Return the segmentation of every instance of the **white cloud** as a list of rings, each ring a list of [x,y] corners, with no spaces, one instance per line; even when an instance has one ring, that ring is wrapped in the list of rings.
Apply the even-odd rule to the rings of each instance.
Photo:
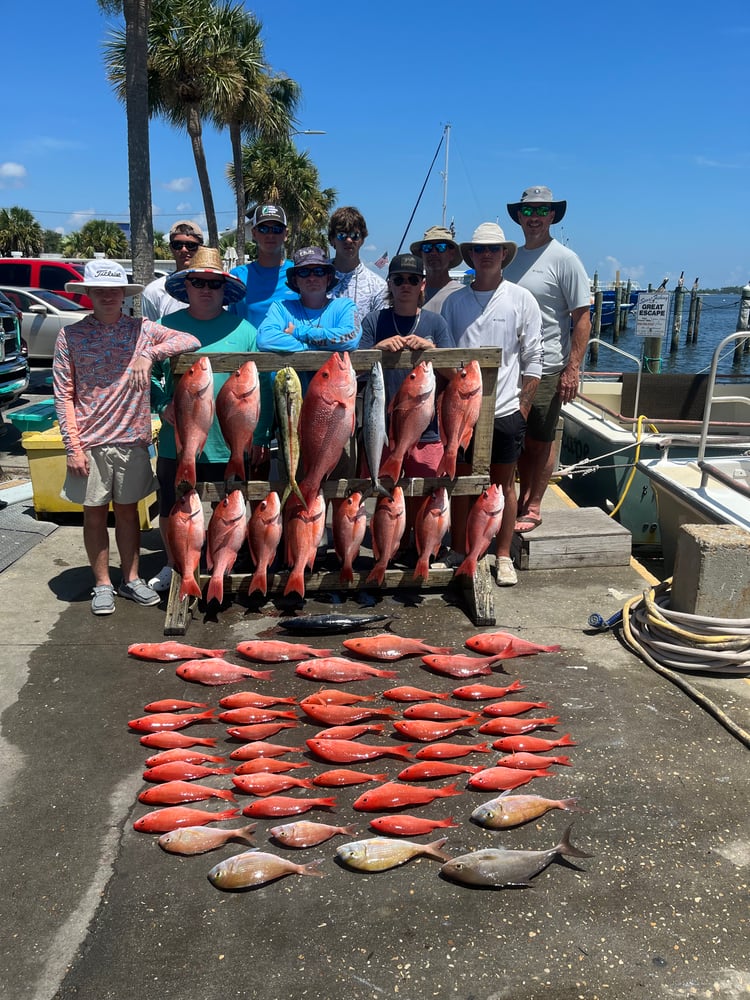
[[[72,230],[78,230],[88,221],[96,217],[96,213],[94,209],[90,209],[88,210],[82,210],[72,213],[68,220],[68,222]]]
[[[21,164],[10,161],[0,163],[0,188],[17,188],[22,187],[27,175],[26,168]]]
[[[173,192],[180,193],[192,190],[193,184],[193,180],[188,177],[183,177],[181,178],[175,178],[167,182],[162,183],[160,187]]]
[[[192,204],[189,202],[184,202],[184,201],[177,204],[175,208],[176,212],[189,215],[192,210]]]

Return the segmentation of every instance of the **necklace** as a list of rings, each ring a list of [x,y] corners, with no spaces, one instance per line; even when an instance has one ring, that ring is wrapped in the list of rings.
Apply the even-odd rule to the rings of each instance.
[[[419,323],[421,315],[421,310],[418,311],[411,327],[408,331],[404,332],[401,331],[396,321],[396,315],[395,311],[391,310],[392,314],[392,319],[395,332],[400,336],[409,336],[415,332]],[[408,320],[409,317],[403,317]]]
[[[483,290],[478,294],[474,288],[472,283],[469,287],[480,311],[480,314],[483,314],[484,310],[494,294],[496,289]],[[479,295],[486,295],[488,296],[483,303]]]
[[[311,317],[306,308],[300,299],[300,306],[304,314],[306,321],[312,326],[319,328],[321,325],[321,320],[327,304],[323,306],[320,314],[317,318],[317,322],[314,322],[313,317]]]

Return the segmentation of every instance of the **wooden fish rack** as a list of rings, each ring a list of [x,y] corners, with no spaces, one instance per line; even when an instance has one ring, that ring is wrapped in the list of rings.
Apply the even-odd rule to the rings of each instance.
[[[431,361],[435,370],[455,369],[473,360],[479,362],[483,382],[481,410],[474,431],[471,473],[451,481],[446,478],[402,478],[399,482],[405,496],[423,496],[444,485],[450,496],[465,495],[477,497],[490,482],[490,458],[493,433],[497,375],[502,356],[501,348],[450,348],[398,353],[359,349],[349,354],[357,375],[368,372],[374,362],[380,361],[384,369],[410,369],[423,360]],[[330,357],[329,351],[307,351],[291,353],[211,353],[210,358],[213,372],[233,372],[246,360],[254,361],[259,372],[276,371],[288,365],[299,373],[317,371]],[[480,561],[474,578],[460,577],[456,582],[461,585],[469,617],[476,626],[495,625],[493,583],[487,556]],[[388,567],[380,590],[444,588],[454,582],[454,570],[442,567],[430,568],[427,581],[414,582],[411,569]],[[164,635],[185,635],[197,603],[195,599],[178,598],[182,577],[175,571],[172,577],[164,628]],[[347,587],[341,583],[338,571],[312,572],[305,580],[306,593],[321,591],[353,592],[377,589],[365,582],[370,569],[370,565],[361,570],[354,569],[354,581]],[[368,478],[326,480],[321,488],[326,499],[344,498],[356,490],[365,491],[371,483]],[[242,484],[232,483],[229,490],[240,488],[248,501],[262,500],[271,489],[282,494],[287,481],[253,481]],[[196,483],[196,490],[203,501],[218,502],[227,494],[227,484],[221,483]],[[225,595],[247,593],[251,577],[250,573],[229,575],[224,581]],[[289,571],[285,569],[268,573],[268,596],[283,594]],[[192,353],[179,356],[172,361],[175,380],[179,379],[201,355]],[[202,590],[210,577],[203,573],[198,580]]]

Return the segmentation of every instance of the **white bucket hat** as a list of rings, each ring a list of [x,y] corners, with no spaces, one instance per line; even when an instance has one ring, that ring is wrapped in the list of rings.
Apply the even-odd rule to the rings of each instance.
[[[127,273],[119,262],[105,259],[96,259],[86,263],[82,280],[67,282],[64,289],[68,292],[87,292],[92,289],[112,287],[122,288],[126,297],[136,295],[143,291],[145,285],[128,283]]]
[[[500,226],[495,223],[485,222],[475,229],[470,242],[461,242],[460,247],[464,262],[471,268],[475,267],[471,250],[474,245],[501,245],[506,251],[506,256],[503,262],[503,268],[507,267],[516,256],[517,246],[515,242],[506,240],[504,233]]]

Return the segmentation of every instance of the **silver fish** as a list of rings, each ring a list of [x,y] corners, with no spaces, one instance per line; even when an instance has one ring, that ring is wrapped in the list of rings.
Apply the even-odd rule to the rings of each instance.
[[[291,874],[307,875],[324,877],[325,873],[317,869],[324,859],[320,859],[301,865],[279,856],[257,850],[251,850],[233,856],[215,865],[208,873],[208,879],[217,888],[225,890],[234,890],[259,887],[269,882]]]
[[[428,844],[423,844],[407,840],[382,837],[375,837],[359,841],[354,841],[337,847],[336,853],[340,860],[349,867],[361,871],[369,872],[382,871],[401,865],[420,855],[424,855],[442,861],[448,860],[446,855],[440,850],[447,841],[446,836]]]
[[[522,824],[542,816],[548,811],[556,809],[578,812],[587,811],[579,807],[575,798],[555,800],[535,795],[514,794],[505,793],[479,805],[471,814],[470,819],[486,829],[502,829]]]
[[[302,392],[300,380],[295,370],[287,366],[277,372],[274,382],[274,399],[281,453],[287,477],[287,485],[281,498],[282,509],[288,497],[293,492],[298,496],[305,508],[306,505],[296,480],[297,469],[300,457],[299,421],[302,402]]]
[[[369,470],[371,483],[369,495],[391,495],[380,482],[378,474],[383,450],[388,439],[386,424],[386,398],[384,378],[381,364],[378,360],[372,366],[365,386],[363,400],[363,444]]]
[[[232,840],[241,840],[248,844],[252,843],[252,834],[258,824],[252,823],[242,827],[230,829],[211,828],[202,826],[184,827],[167,832],[160,836],[158,842],[160,847],[167,852],[183,855],[195,855],[210,851],[222,846]]]
[[[360,615],[328,614],[326,615],[312,615],[283,619],[278,622],[279,627],[287,631],[301,633],[336,633],[346,631],[351,631],[367,627],[378,622],[393,619],[393,615]]]
[[[526,887],[531,884],[530,879],[546,868],[558,854],[581,858],[588,858],[593,856],[575,847],[569,838],[573,823],[566,828],[561,840],[554,848],[544,851],[514,850],[503,848],[483,849],[454,858],[441,867],[441,874],[454,881],[471,886],[498,887],[511,886]]]

